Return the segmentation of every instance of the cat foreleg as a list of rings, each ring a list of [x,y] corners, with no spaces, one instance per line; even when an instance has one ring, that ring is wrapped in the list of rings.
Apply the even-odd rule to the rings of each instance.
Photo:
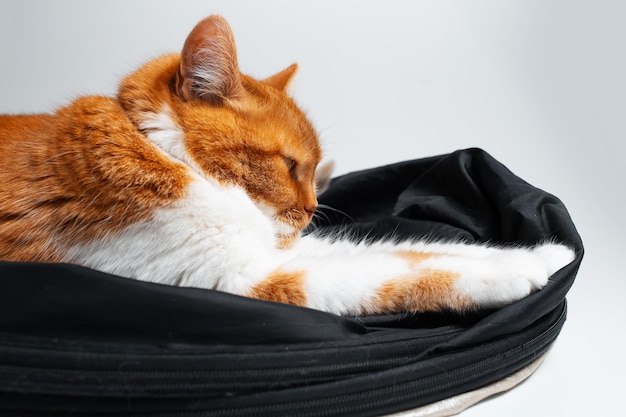
[[[262,299],[290,303],[344,315],[452,310],[461,312],[475,309],[500,307],[520,299],[543,287],[554,272],[573,260],[573,252],[563,245],[547,244],[531,248],[499,248],[473,245],[430,243],[390,243],[360,244],[344,241],[332,241],[308,237],[303,239],[292,248],[289,259],[253,288],[249,295]]]

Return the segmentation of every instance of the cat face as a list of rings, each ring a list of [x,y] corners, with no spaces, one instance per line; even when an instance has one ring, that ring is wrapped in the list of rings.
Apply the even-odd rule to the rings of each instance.
[[[315,172],[322,155],[316,132],[305,116],[284,91],[298,68],[294,65],[262,81],[239,73],[235,46],[231,30],[225,20],[214,15],[200,22],[188,36],[181,54],[160,58],[145,66],[122,83],[118,98],[127,111],[133,114],[139,127],[153,142],[204,175],[223,184],[241,187],[264,214],[272,220],[280,247],[289,246],[309,223],[317,206],[315,191]]]
[[[289,97],[283,91],[266,81],[258,81],[242,75],[243,90],[237,102],[214,106],[199,100],[184,102],[178,109],[183,125],[187,150],[202,170],[218,181],[242,187],[257,205],[274,223],[281,246],[288,246],[310,221],[317,207],[315,191],[315,172],[321,157],[321,151],[315,130]]]

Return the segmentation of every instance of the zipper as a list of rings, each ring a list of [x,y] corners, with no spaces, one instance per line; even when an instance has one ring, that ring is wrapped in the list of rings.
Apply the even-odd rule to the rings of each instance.
[[[411,357],[403,356],[371,361],[317,366],[301,366],[293,368],[234,370],[160,371],[107,371],[51,369],[0,365],[0,385],[8,386],[17,380],[16,375],[23,381],[33,381],[31,388],[23,391],[32,392],[33,390],[50,395],[66,394],[67,389],[57,388],[55,381],[65,381],[64,386],[68,386],[67,381],[73,381],[77,384],[84,384],[75,386],[72,395],[94,395],[93,388],[97,383],[98,396],[121,395],[121,388],[125,390],[127,398],[145,398],[149,395],[166,395],[174,391],[188,391],[188,396],[207,395],[215,396],[240,394],[261,389],[267,390],[269,385],[276,389],[287,388],[305,384],[309,385],[353,377],[364,373],[382,370],[412,361]],[[147,387],[142,390],[131,389],[133,387]],[[40,375],[45,375],[45,380],[40,380]]]
[[[194,396],[204,398],[239,395],[257,391],[291,388],[344,379],[399,366],[418,360],[425,348],[450,340],[464,330],[448,328],[440,332],[429,332],[427,337],[405,338],[394,335],[390,337],[374,337],[366,343],[356,344],[352,341],[330,347],[320,344],[292,349],[286,347],[255,353],[250,351],[226,353],[210,353],[197,348],[188,350],[148,351],[137,350],[124,353],[120,346],[107,353],[100,344],[97,351],[71,344],[67,346],[46,345],[29,338],[22,341],[0,336],[0,387],[9,387],[14,392],[78,396],[141,398],[189,398]]]
[[[318,366],[297,366],[292,368],[237,370],[162,371],[130,372],[120,378],[119,371],[86,371],[47,369],[35,369],[33,375],[42,371],[51,384],[47,387],[44,380],[25,391],[32,394],[55,395],[69,395],[81,402],[80,386],[76,385],[71,393],[51,391],[56,380],[65,382],[67,376],[82,377],[85,382],[91,378],[101,382],[102,391],[96,400],[105,405],[110,401],[127,401],[133,411],[121,411],[116,415],[131,415],[135,417],[194,417],[285,416],[296,415],[300,417],[373,416],[410,409],[478,388],[507,376],[522,368],[548,349],[551,343],[557,336],[565,320],[566,308],[564,301],[560,312],[551,314],[547,328],[528,340],[526,332],[485,344],[488,353],[481,359],[468,354],[467,350],[447,353],[420,361],[417,354]],[[189,390],[187,398],[167,396],[168,390],[173,388],[178,392]],[[79,415],[107,415],[97,408],[81,411]],[[13,377],[20,367],[5,373],[0,365],[0,377]],[[464,358],[455,369],[450,367],[459,357]],[[197,408],[193,411],[174,411],[190,406]],[[120,396],[120,386],[127,388],[125,397]],[[106,393],[108,384],[117,391]],[[10,380],[5,379],[0,385],[9,386]],[[202,383],[206,378],[214,381]],[[30,368],[21,368],[22,373]],[[160,408],[160,400],[165,401]]]
[[[374,343],[360,345],[346,344],[323,350],[322,346],[315,346],[307,349],[258,353],[204,355],[182,351],[168,354],[160,353],[136,352],[131,355],[117,355],[112,353],[81,351],[75,348],[65,352],[58,348],[39,347],[33,342],[25,343],[0,343],[0,371],[0,387],[10,387],[13,392],[36,393],[50,395],[139,398],[161,398],[165,396],[187,398],[198,396],[204,398],[239,395],[260,390],[292,388],[339,380],[396,367],[419,360],[419,352],[424,350],[425,345],[429,346],[449,340],[461,331],[447,330],[441,333],[431,334],[426,344],[423,340],[408,340],[392,338]],[[350,351],[350,356],[342,354],[343,350]],[[305,364],[313,360],[322,364]],[[285,361],[284,355],[288,355],[289,361]],[[265,367],[258,364],[270,364]],[[131,369],[140,366],[138,370]]]
[[[367,416],[375,416],[414,408],[469,391],[499,380],[521,369],[548,350],[554,340],[559,334],[566,317],[565,302],[557,320],[539,335],[522,344],[476,362],[430,376],[345,395],[275,404],[216,410],[149,414],[144,416],[157,417],[229,417],[252,416],[285,416],[296,415],[300,417]]]

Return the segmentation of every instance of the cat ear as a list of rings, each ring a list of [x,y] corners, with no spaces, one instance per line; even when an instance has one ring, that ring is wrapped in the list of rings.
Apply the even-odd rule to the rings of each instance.
[[[236,99],[241,95],[243,88],[238,66],[235,43],[232,31],[226,20],[219,16],[210,16],[199,22],[187,37],[181,55],[181,60],[176,82],[177,93],[184,99],[201,98],[213,102]]]
[[[263,82],[272,86],[279,90],[285,90],[294,76],[298,69],[298,65],[294,63],[285,69],[263,80]]]
[[[319,195],[325,191],[328,187],[332,177],[332,173],[334,169],[334,161],[329,161],[322,165],[317,168],[315,174],[315,185],[316,195]]]

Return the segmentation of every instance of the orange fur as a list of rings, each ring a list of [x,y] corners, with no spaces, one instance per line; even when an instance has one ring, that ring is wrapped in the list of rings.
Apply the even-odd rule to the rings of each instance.
[[[0,181],[4,185],[0,190],[0,258],[6,260],[29,261],[55,261],[63,258],[52,239],[60,239],[66,242],[82,242],[120,230],[130,223],[148,217],[151,207],[182,196],[187,179],[182,167],[170,161],[157,152],[126,118],[118,103],[114,100],[102,97],[85,97],[54,115],[18,116],[1,116],[0,121]]]
[[[85,96],[49,115],[0,116],[0,260],[19,261],[72,262],[137,279],[223,290],[256,298],[316,308],[339,314],[385,313],[452,310],[461,311],[476,307],[474,299],[492,307],[524,296],[548,282],[543,255],[572,260],[572,251],[554,246],[515,252],[513,257],[502,250],[500,255],[515,262],[493,262],[492,257],[464,257],[464,250],[453,245],[470,273],[419,245],[402,246],[417,250],[399,250],[391,241],[372,246],[321,239],[308,235],[303,245],[291,245],[311,220],[317,204],[315,187],[324,188],[330,179],[330,166],[322,167],[316,180],[315,176],[322,154],[315,129],[285,91],[297,69],[296,64],[260,81],[239,72],[232,32],[223,18],[212,16],[201,21],[190,33],[180,53],[154,59],[122,81],[117,97]],[[397,269],[391,280],[386,261]],[[526,276],[520,276],[519,266],[528,265]],[[494,273],[483,275],[491,268],[501,268]],[[264,278],[261,271],[274,271]],[[472,269],[473,262],[484,263]]]
[[[391,313],[401,311],[417,312],[422,311],[440,311],[448,309],[453,309],[457,311],[464,311],[476,308],[475,304],[471,298],[464,296],[458,296],[454,290],[454,283],[458,278],[458,274],[445,271],[430,270],[423,272],[416,277],[407,277],[389,281],[381,286],[374,300],[374,311]]]
[[[428,253],[411,251],[403,250],[405,251],[397,251],[393,253],[408,261],[410,266],[413,267],[424,261],[437,255],[432,253]]]
[[[200,22],[190,35],[181,53],[156,58],[122,81],[117,98],[101,97],[83,97],[52,115],[0,116],[0,238],[0,259],[19,261],[63,261],[63,244],[86,242],[96,237],[111,235],[135,222],[148,218],[153,210],[183,196],[190,179],[185,167],[162,153],[145,137],[150,131],[141,126],[148,116],[166,112],[184,133],[187,150],[209,177],[244,188],[252,199],[272,207],[280,218],[293,226],[293,232],[277,237],[281,245],[288,246],[310,221],[317,205],[314,187],[314,173],[321,156],[316,132],[284,90],[296,69],[294,65],[263,82],[239,73],[236,64],[226,69],[227,87],[213,96],[198,93],[190,67],[207,40],[199,37],[213,33],[216,29],[230,31],[223,19],[213,16]],[[224,53],[235,55],[232,35],[218,38]]]
[[[379,288],[373,301],[373,311],[384,312],[410,311],[414,312],[423,311],[439,311],[451,308],[461,311],[475,308],[473,301],[467,297],[459,297],[454,290],[454,283],[458,278],[458,274],[446,271],[432,269],[419,272],[413,276],[400,278],[388,281]],[[411,268],[417,268],[423,261],[439,256],[435,253],[429,253],[406,250],[394,251],[393,254],[406,260]]]
[[[119,94],[119,100],[131,119],[139,126],[147,113],[160,113],[167,105],[170,115],[185,133],[188,151],[207,174],[220,181],[244,187],[252,199],[274,207],[279,217],[294,226],[294,234],[278,237],[283,246],[288,246],[297,236],[297,232],[308,225],[317,206],[314,183],[315,171],[322,155],[316,131],[306,117],[284,90],[298,67],[293,65],[261,82],[235,71],[236,67],[229,68],[226,75],[235,79],[228,83],[227,90],[210,95],[194,96],[179,79],[186,71],[179,55],[172,55],[150,62],[122,83]],[[182,56],[191,55],[185,49],[191,46],[202,47],[202,41],[187,41]],[[285,163],[286,159],[297,162],[292,171]],[[230,55],[236,54],[225,46],[221,47]],[[190,38],[201,32],[193,30]],[[214,15],[209,21],[216,20]]]
[[[279,270],[273,272],[264,280],[253,288],[250,294],[251,297],[263,300],[285,303],[301,306],[305,306],[307,301],[306,293],[304,287],[304,271],[297,271],[283,272]]]

